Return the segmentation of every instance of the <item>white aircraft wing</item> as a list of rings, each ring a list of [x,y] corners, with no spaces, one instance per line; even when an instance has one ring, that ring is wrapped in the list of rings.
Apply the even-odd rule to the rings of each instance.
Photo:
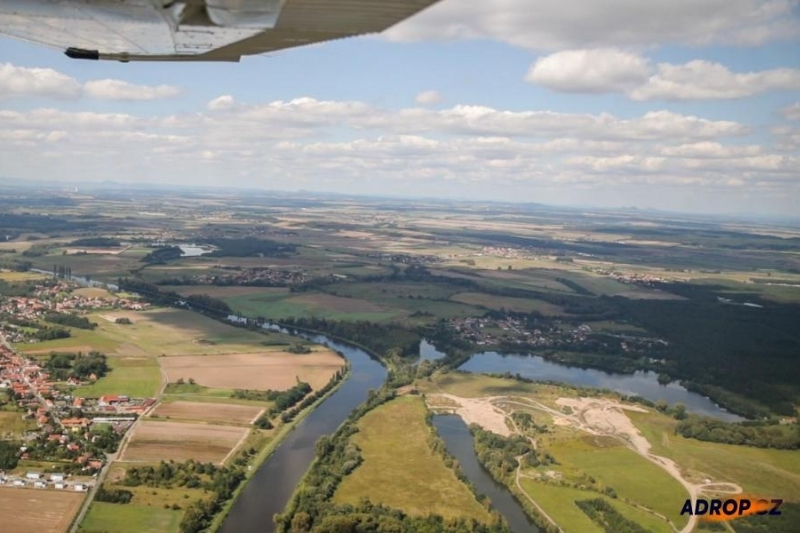
[[[123,61],[239,61],[241,56],[257,54],[352,36],[380,32],[432,5],[439,0],[0,0],[0,33],[23,40],[63,49],[68,56],[83,59],[107,59]]]

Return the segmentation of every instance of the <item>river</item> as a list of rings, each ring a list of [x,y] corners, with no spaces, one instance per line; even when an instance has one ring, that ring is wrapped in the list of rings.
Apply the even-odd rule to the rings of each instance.
[[[380,388],[386,377],[386,369],[362,350],[333,341],[323,336],[302,335],[309,340],[318,343],[327,343],[331,348],[344,354],[350,364],[351,371],[349,376],[336,391],[296,426],[248,482],[236,501],[219,531],[226,533],[237,533],[245,531],[257,531],[261,533],[270,533],[274,531],[273,514],[282,513],[297,486],[314,458],[316,441],[323,435],[333,434],[355,407],[366,401],[368,390]]]
[[[458,415],[434,415],[433,423],[439,435],[445,443],[448,452],[457,459],[463,472],[479,493],[488,497],[492,503],[493,508],[506,518],[512,533],[531,533],[541,531],[530,522],[521,505],[505,486],[495,481],[489,472],[479,463],[474,448],[473,439],[465,422]]]
[[[508,372],[532,379],[546,381],[557,381],[580,386],[609,389],[628,395],[637,395],[652,401],[665,400],[668,404],[683,403],[689,412],[708,416],[725,421],[740,421],[744,419],[724,409],[705,396],[689,391],[675,382],[664,386],[658,383],[656,374],[652,372],[637,372],[633,374],[615,374],[593,369],[586,369],[571,367],[548,361],[539,356],[524,354],[499,354],[495,352],[485,352],[474,355],[458,369],[476,373],[503,373]]]

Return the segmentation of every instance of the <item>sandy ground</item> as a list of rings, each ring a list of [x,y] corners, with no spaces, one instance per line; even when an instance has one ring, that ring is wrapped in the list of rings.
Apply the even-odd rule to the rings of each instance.
[[[249,353],[222,355],[176,356],[158,358],[159,362],[166,372],[169,382],[175,382],[180,378],[187,380],[192,377],[198,384],[213,388],[267,390],[287,390],[296,384],[298,378],[310,384],[315,391],[329,382],[334,373],[344,365],[345,361],[333,352],[321,350],[308,354],[294,354],[283,352]]]
[[[66,490],[0,487],[0,517],[4,518],[3,523],[0,529],[5,533],[61,533],[67,531],[74,516],[87,494]]]
[[[481,398],[477,399],[460,397],[450,394],[443,393],[427,395],[427,401],[430,407],[445,410],[450,410],[461,417],[468,424],[476,424],[487,430],[503,436],[510,436],[512,432],[506,423],[506,414],[492,404],[492,398]]]
[[[178,418],[216,423],[249,424],[263,412],[263,408],[256,406],[180,401],[166,403],[162,403],[154,410],[153,414],[162,417]]]

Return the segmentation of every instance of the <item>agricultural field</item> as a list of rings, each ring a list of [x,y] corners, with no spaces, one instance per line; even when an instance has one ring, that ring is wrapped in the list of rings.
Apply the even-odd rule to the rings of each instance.
[[[79,533],[138,533],[145,532],[178,533],[180,521],[183,514],[182,510],[163,509],[163,504],[158,506],[145,506],[132,503],[124,505],[100,502],[93,502],[87,514],[78,529]]]
[[[234,405],[200,402],[175,401],[167,403],[161,403],[150,416],[154,417],[176,419],[184,421],[202,422],[213,424],[242,425],[249,425],[265,410],[256,406]]]
[[[34,430],[38,427],[34,419],[26,420],[22,418],[23,413],[11,411],[0,410],[0,439],[5,440],[15,440],[21,438],[25,431]]]
[[[55,490],[0,487],[0,516],[4,517],[2,527],[3,533],[65,533],[79,509],[85,497],[85,493]]]
[[[344,366],[345,362],[339,355],[327,349],[319,348],[308,354],[296,354],[280,350],[280,348],[270,347],[256,353],[233,353],[225,355],[183,356],[162,357],[158,360],[167,374],[169,382],[177,382],[181,377],[185,381],[192,379],[198,384],[209,388],[230,389],[285,390],[295,385],[298,379],[307,382],[315,389],[320,388],[330,381],[335,372]]]
[[[297,295],[270,290],[256,289],[251,289],[251,293],[225,297],[221,297],[233,310],[248,316],[263,316],[269,318],[278,319],[289,317],[305,317],[310,316],[343,320],[370,320],[379,321],[393,318],[400,314],[397,310],[376,304],[369,301],[318,293]]]
[[[77,388],[74,393],[79,396],[92,398],[104,395],[125,395],[135,398],[146,398],[155,397],[161,389],[162,377],[157,361],[154,357],[134,357],[116,356],[107,358],[107,363],[111,370],[103,377],[93,384]]]
[[[524,298],[506,297],[481,293],[467,292],[457,294],[449,298],[453,301],[475,306],[483,307],[496,310],[505,309],[509,311],[526,312],[537,312],[547,316],[556,316],[563,315],[564,311],[562,307],[539,300]]]
[[[238,427],[145,420],[138,424],[121,455],[121,462],[144,462],[166,460],[181,462],[191,459],[202,462],[210,462],[221,464],[229,454],[247,435],[250,430]]]
[[[365,495],[371,502],[387,505],[413,515],[440,514],[446,518],[459,517],[473,518],[486,523],[489,519],[488,514],[470,491],[430,448],[427,440],[432,430],[425,422],[426,408],[421,398],[410,396],[396,399],[369,412],[358,423],[359,432],[351,438],[361,451],[364,462],[344,479],[334,497],[334,501],[341,503],[356,503]]]
[[[0,281],[11,283],[15,283],[27,281],[41,280],[47,277],[45,275],[34,272],[20,272],[4,270],[0,270]]]

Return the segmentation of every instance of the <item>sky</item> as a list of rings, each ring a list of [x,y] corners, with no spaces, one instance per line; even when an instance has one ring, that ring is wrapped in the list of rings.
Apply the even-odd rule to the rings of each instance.
[[[239,63],[126,63],[71,60],[58,50],[0,37],[0,177],[23,180],[104,181],[318,191],[612,207],[638,207],[702,213],[748,213],[790,215],[800,214],[800,0],[445,0],[383,33],[246,58]]]

